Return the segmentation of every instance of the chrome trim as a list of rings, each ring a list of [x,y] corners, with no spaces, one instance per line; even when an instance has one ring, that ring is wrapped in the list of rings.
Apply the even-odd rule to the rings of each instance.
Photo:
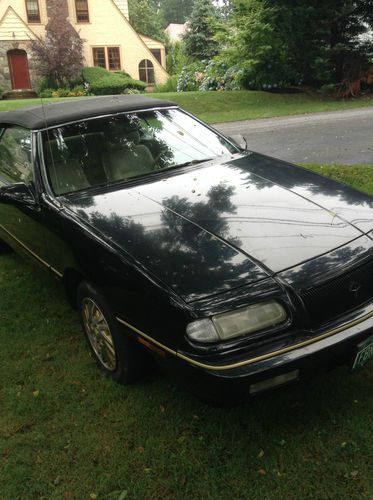
[[[58,276],[63,279],[63,274],[62,274],[57,270],[54,268],[43,259],[34,252],[26,245],[22,242],[8,230],[1,224],[0,223],[0,228],[5,232],[19,244],[29,253],[36,259],[45,266],[52,271]]]
[[[156,345],[167,352],[195,366],[213,371],[225,371],[249,365],[275,357],[284,354],[288,353],[297,349],[311,345],[335,335],[355,326],[373,317],[373,310],[360,318],[328,331],[322,334],[307,340],[282,349],[281,349],[242,361],[226,365],[211,365],[197,361],[177,351],[171,349],[136,328],[118,317],[117,316],[117,321],[128,327],[139,335]]]

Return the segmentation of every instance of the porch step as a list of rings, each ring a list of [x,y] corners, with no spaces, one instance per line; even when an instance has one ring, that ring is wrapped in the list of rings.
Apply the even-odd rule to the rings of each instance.
[[[36,98],[37,94],[34,90],[30,89],[21,89],[19,90],[5,91],[2,96],[2,98],[6,100],[15,99],[19,99]]]

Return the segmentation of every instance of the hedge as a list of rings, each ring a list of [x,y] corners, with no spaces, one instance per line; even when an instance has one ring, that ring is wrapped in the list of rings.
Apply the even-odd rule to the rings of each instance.
[[[135,89],[143,92],[148,85],[140,81],[132,79],[129,75],[123,72],[110,72],[103,68],[97,67],[87,67],[83,69],[83,79],[89,86],[89,92],[95,95],[110,95],[121,94],[130,89]]]

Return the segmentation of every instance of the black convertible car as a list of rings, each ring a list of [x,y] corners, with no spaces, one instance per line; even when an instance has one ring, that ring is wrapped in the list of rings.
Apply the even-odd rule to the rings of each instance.
[[[61,279],[71,303],[79,309],[85,334],[97,362],[107,375],[123,383],[131,383],[144,373],[154,359],[196,393],[212,401],[234,401],[345,364],[356,370],[373,357],[373,197],[300,168],[244,149],[171,103],[139,96],[122,96],[83,99],[0,113],[0,235],[2,252],[12,248],[46,267]]]

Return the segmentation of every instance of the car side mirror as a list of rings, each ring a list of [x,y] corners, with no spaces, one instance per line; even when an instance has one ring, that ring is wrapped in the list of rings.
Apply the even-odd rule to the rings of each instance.
[[[236,135],[230,136],[227,138],[235,145],[240,149],[246,151],[248,150],[248,145],[246,139],[240,134]]]
[[[7,201],[12,201],[16,202],[30,206],[34,206],[37,204],[35,194],[32,187],[22,182],[21,182],[10,185],[4,186],[0,188],[0,200]]]

